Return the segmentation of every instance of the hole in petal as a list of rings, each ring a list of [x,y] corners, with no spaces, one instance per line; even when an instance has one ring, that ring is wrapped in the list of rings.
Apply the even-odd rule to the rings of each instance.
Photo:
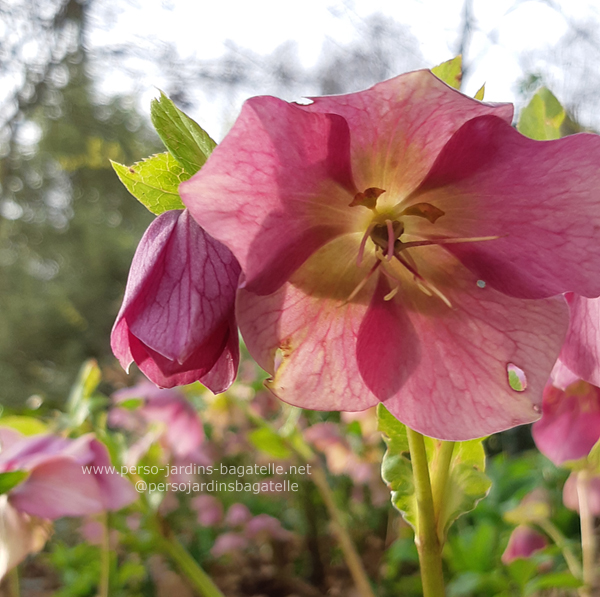
[[[524,391],[527,387],[527,379],[524,371],[512,363],[508,363],[507,367],[508,381],[511,388],[516,391],[520,392]]]
[[[486,282],[483,280],[478,280],[477,282],[477,286],[480,288],[485,288],[486,286]]]
[[[293,103],[300,105],[310,105],[314,103],[314,100],[307,98],[302,97],[302,98],[297,99],[292,102]]]

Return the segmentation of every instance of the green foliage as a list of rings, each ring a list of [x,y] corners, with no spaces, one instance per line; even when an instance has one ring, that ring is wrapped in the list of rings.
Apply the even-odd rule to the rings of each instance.
[[[0,418],[0,426],[12,428],[26,436],[44,433],[47,433],[47,427],[45,423],[37,418],[30,416],[9,415]]]
[[[472,510],[481,499],[486,496],[492,483],[485,474],[485,454],[482,443],[482,439],[463,442],[456,442],[451,460],[441,510],[438,514],[438,530],[445,536],[452,523],[461,515]],[[405,426],[394,418],[381,403],[377,410],[379,431],[383,433],[387,448],[382,464],[382,477],[392,491],[392,502],[411,526],[415,529],[417,520],[417,509],[411,463],[409,459],[408,441]],[[438,458],[442,442],[426,437],[425,442],[428,457],[430,476],[434,477],[439,462]]]
[[[216,144],[208,134],[193,120],[176,107],[174,103],[161,92],[160,98],[151,102],[151,120],[158,134],[168,150],[181,165],[187,174],[192,177],[205,163]]]
[[[543,87],[534,95],[529,104],[525,107],[521,113],[517,127],[521,133],[533,139],[540,140],[549,140],[558,139],[563,136],[561,129],[566,116],[565,111],[558,100],[547,88]]]
[[[291,452],[281,437],[273,431],[267,428],[259,428],[249,433],[249,439],[254,446],[261,451],[274,457],[282,459],[287,458],[291,456]]]
[[[24,471],[11,471],[9,472],[0,473],[0,495],[6,493],[15,487],[23,481],[28,477],[28,472]]]
[[[454,58],[444,62],[431,69],[432,73],[451,87],[456,89],[460,89],[462,78],[462,56],[460,55]]]
[[[158,215],[166,211],[185,208],[178,193],[178,187],[181,182],[188,179],[189,175],[175,158],[170,153],[166,152],[148,158],[131,166],[127,166],[110,161],[119,178],[129,192],[143,204],[152,214]]]

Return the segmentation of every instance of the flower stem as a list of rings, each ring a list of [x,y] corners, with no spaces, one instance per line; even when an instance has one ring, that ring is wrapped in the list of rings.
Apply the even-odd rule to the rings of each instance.
[[[160,532],[160,543],[163,550],[177,566],[182,574],[187,578],[193,588],[203,597],[225,597],[221,591],[180,542],[169,530],[162,529]]]
[[[571,550],[566,539],[555,525],[549,520],[546,519],[535,522],[554,542],[561,551],[569,569],[569,570],[574,577],[580,580],[582,579],[582,570],[579,562]]]
[[[581,597],[588,597],[596,594],[596,572],[595,568],[596,550],[596,541],[594,531],[594,517],[590,509],[589,496],[589,475],[587,470],[581,470],[577,476],[577,489],[579,504],[582,543],[583,565],[583,578],[584,586],[580,591]]]
[[[21,593],[20,590],[20,586],[19,569],[16,565],[12,570],[10,570],[8,574],[10,590],[10,597],[20,597]]]
[[[417,546],[419,557],[424,597],[444,597],[445,594],[441,554],[442,546],[438,536],[433,497],[424,439],[421,434],[407,427],[407,434],[411,458],[417,506],[417,524],[415,534],[415,542]]]

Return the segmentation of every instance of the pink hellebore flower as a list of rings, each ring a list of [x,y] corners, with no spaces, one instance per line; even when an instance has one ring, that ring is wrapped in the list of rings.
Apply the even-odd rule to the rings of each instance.
[[[586,457],[594,445],[600,438],[600,388],[581,380],[572,381],[568,376],[568,370],[560,361],[554,369],[553,382],[559,385],[568,382],[567,388],[561,389],[549,382],[543,392],[543,417],[532,426],[532,434],[538,449],[556,465],[560,466],[565,462]]]
[[[134,360],[149,379],[162,388],[200,381],[215,393],[225,391],[234,380],[239,362],[239,343],[234,312],[234,299],[240,271],[239,265],[228,249],[206,233],[196,224],[187,211],[174,211],[164,212],[151,224],[140,242],[133,259],[123,303],[111,333],[111,345],[115,355],[126,370]]]
[[[536,552],[545,548],[549,544],[545,536],[525,525],[519,525],[512,532],[507,546],[501,558],[502,562],[506,565],[519,558],[528,558]]]
[[[181,197],[197,222],[232,251],[243,269],[237,300],[237,318],[248,349],[257,362],[273,376],[268,387],[284,401],[310,409],[358,411],[382,402],[395,416],[412,428],[436,438],[459,440],[482,436],[538,418],[543,387],[562,345],[568,325],[568,308],[561,294],[571,290],[582,296],[600,296],[600,242],[600,136],[583,134],[541,143],[524,137],[511,127],[512,106],[480,103],[448,87],[428,71],[417,71],[383,82],[363,92],[314,99],[312,105],[293,105],[269,96],[249,99],[232,129],[198,174],[180,185]],[[514,364],[525,372],[527,383],[523,392],[511,389],[506,370]]]
[[[149,382],[143,382],[132,387],[117,391],[113,395],[113,399],[117,406],[109,411],[108,421],[110,425],[134,430],[136,428],[143,433],[149,423],[157,422],[163,424],[164,428],[161,435],[166,448],[178,461],[182,459],[191,459],[195,461],[204,461],[206,457],[201,450],[204,439],[204,433],[202,423],[198,414],[193,406],[181,391],[159,389]],[[117,407],[121,402],[138,398],[145,402],[138,408],[132,411]]]
[[[8,502],[18,511],[41,518],[55,519],[67,516],[82,516],[109,510],[119,510],[139,498],[131,483],[116,473],[112,474],[105,469],[112,465],[107,450],[91,433],[74,440],[48,435],[24,437],[19,441],[13,442],[0,453],[0,472],[25,471],[29,473],[28,478],[8,492]]]

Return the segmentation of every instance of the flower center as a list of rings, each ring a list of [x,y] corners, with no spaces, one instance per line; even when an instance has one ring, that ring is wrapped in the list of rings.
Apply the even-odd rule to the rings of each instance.
[[[372,186],[361,193],[357,193],[350,206],[362,206],[371,210],[374,216],[362,238],[357,257],[357,267],[362,264],[367,240],[371,240],[375,246],[375,254],[376,260],[373,266],[347,299],[349,303],[364,286],[373,274],[381,265],[385,264],[381,271],[393,282],[393,290],[384,298],[389,301],[397,294],[403,277],[397,272],[395,264],[400,264],[401,268],[409,272],[418,288],[428,296],[437,295],[447,306],[453,307],[446,296],[437,288],[420,274],[414,261],[409,253],[401,254],[408,249],[424,246],[484,241],[497,239],[497,236],[464,238],[443,237],[405,242],[399,240],[405,231],[405,226],[402,218],[414,216],[426,219],[433,224],[446,213],[430,203],[418,203],[405,208],[396,215],[390,214],[380,214],[377,209],[377,199],[386,191]]]

